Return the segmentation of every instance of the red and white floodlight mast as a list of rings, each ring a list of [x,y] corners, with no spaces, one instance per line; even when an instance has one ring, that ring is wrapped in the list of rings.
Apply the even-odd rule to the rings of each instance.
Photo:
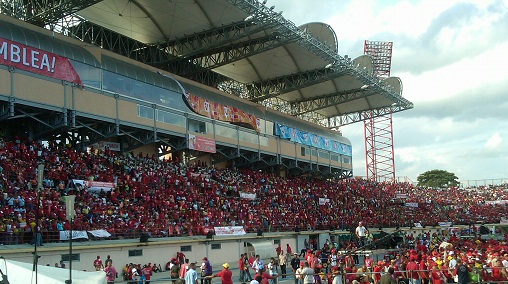
[[[393,138],[392,113],[374,118],[371,112],[365,115],[364,126],[367,179],[378,181],[395,180],[395,170],[394,155]],[[364,49],[364,53],[372,57],[374,65],[374,74],[384,80],[390,76],[391,62],[393,42],[369,41],[365,39]]]

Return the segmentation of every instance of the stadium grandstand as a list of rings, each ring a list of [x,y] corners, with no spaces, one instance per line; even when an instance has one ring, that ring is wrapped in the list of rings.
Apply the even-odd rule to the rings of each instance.
[[[160,156],[168,154],[186,161],[197,158],[217,167],[230,166],[268,170],[284,175],[312,174],[333,176],[341,178],[352,177],[352,144],[337,129],[342,125],[361,121],[367,118],[412,108],[412,104],[401,96],[402,87],[399,79],[394,77],[381,80],[373,75],[373,60],[366,54],[353,60],[339,56],[337,39],[331,27],[322,23],[311,23],[298,27],[258,1],[186,1],[174,3],[170,1],[123,1],[121,5],[115,1],[27,1],[2,1],[2,13],[23,20],[19,22],[7,17],[2,19],[3,95],[3,122],[18,131],[20,124],[28,137],[36,139],[58,139],[83,149],[95,143],[102,143],[121,152],[141,152]],[[65,62],[55,67],[42,60]],[[29,77],[34,84],[25,84],[22,78]]]
[[[375,76],[372,58],[366,54],[353,59],[339,55],[337,38],[331,27],[323,23],[309,23],[298,27],[273,8],[254,0],[188,0],[174,1],[122,0],[84,1],[0,0],[0,164],[1,210],[0,241],[5,247],[39,242],[33,231],[41,232],[42,244],[63,241],[61,232],[71,230],[62,196],[76,195],[72,229],[98,239],[117,240],[139,239],[145,235],[155,238],[203,236],[215,228],[241,227],[245,233],[269,232],[332,231],[349,232],[361,219],[372,228],[393,228],[421,226],[488,224],[506,222],[508,190],[506,185],[469,188],[424,189],[408,183],[382,182],[353,178],[351,143],[340,130],[341,126],[410,109],[414,106],[402,96],[402,82],[397,76],[381,79]]]

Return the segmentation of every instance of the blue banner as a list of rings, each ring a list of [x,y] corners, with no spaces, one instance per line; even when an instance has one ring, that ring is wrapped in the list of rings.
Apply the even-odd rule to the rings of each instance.
[[[276,123],[275,126],[275,134],[280,137],[284,139],[288,139],[293,142],[326,150],[343,155],[348,156],[352,156],[352,146],[324,137],[303,131],[290,127]]]

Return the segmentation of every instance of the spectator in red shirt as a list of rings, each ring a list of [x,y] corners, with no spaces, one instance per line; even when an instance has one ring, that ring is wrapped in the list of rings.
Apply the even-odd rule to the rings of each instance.
[[[222,284],[233,284],[232,277],[232,273],[229,269],[230,267],[228,263],[225,263],[222,265],[223,269],[223,270],[218,273],[214,275],[206,276],[206,278],[210,278],[219,277],[221,278]]]
[[[440,269],[439,271],[438,265],[434,263],[432,266],[431,274],[432,282],[434,284],[443,284],[447,281],[446,277],[442,271]]]
[[[286,252],[288,255],[292,255],[292,249],[290,245],[288,243],[286,246]]]
[[[96,271],[100,271],[100,270],[104,269],[103,263],[101,259],[100,260],[100,256],[96,256],[98,257],[94,260],[93,264],[95,268]]]
[[[151,265],[145,265],[143,269],[142,268],[142,273],[145,277],[145,279],[146,279],[144,283],[146,284],[150,284],[151,276],[153,275],[153,271]]]
[[[411,284],[419,284],[421,283],[420,276],[418,270],[419,270],[419,266],[416,262],[414,257],[411,257],[410,260],[407,265],[406,268],[408,279],[409,279]]]
[[[378,283],[381,278],[382,275],[381,274],[383,271],[384,264],[383,261],[378,261],[377,265],[374,268],[373,273],[373,277],[375,281],[374,283]]]

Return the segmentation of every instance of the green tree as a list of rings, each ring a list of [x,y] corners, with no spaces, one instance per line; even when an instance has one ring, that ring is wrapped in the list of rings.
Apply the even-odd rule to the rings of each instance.
[[[418,185],[421,186],[437,188],[442,188],[450,186],[455,186],[459,184],[458,178],[454,173],[448,172],[444,170],[431,170],[421,174],[417,177]]]

